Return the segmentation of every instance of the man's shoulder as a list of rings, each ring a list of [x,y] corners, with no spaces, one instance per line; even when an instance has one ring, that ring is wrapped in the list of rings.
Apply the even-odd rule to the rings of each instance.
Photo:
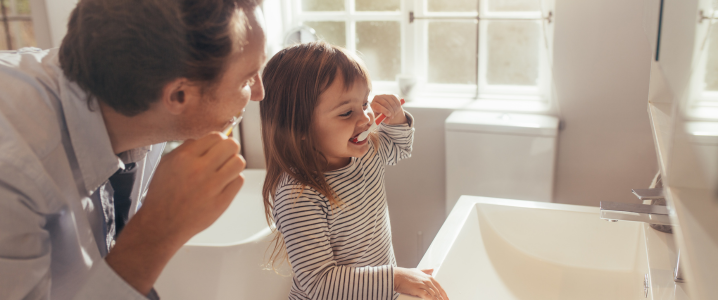
[[[43,157],[61,144],[61,129],[65,126],[61,123],[60,114],[60,102],[52,82],[49,78],[55,76],[45,71],[46,67],[42,61],[47,55],[47,51],[39,51],[10,53],[6,52],[0,54],[0,141],[2,150],[0,155],[0,159],[9,155],[29,155],[28,150],[38,157]],[[26,148],[20,145],[25,144]]]

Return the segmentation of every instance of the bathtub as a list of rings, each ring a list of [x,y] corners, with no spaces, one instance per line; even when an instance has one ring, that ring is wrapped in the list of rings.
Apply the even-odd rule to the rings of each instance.
[[[616,300],[645,299],[644,281],[647,277],[648,269],[644,227],[642,223],[628,222],[611,223],[599,218],[599,208],[593,207],[468,196],[462,196],[450,214],[419,264],[420,269],[434,269],[434,276],[446,291],[451,300],[479,299],[510,300],[612,299]],[[402,294],[401,299],[417,299]]]
[[[266,223],[261,192],[265,174],[265,170],[244,170],[245,183],[233,202],[214,224],[188,241],[174,256],[163,271],[155,285],[156,289],[163,300],[194,300],[198,299],[217,300],[230,299],[234,300],[249,299],[286,300],[291,286],[291,278],[286,274],[281,276],[272,271],[263,269],[263,265],[266,261],[265,254],[272,237],[270,229]]]

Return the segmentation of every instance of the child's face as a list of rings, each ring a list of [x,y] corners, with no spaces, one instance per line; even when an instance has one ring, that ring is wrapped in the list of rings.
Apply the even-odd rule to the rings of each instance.
[[[349,90],[345,90],[341,73],[338,71],[333,83],[319,97],[318,104],[314,111],[312,129],[317,143],[315,147],[328,159],[328,170],[333,170],[346,166],[350,161],[351,157],[362,157],[369,149],[368,138],[361,142],[353,144],[350,140],[369,128],[374,116],[368,102],[369,88],[363,80],[357,80]]]

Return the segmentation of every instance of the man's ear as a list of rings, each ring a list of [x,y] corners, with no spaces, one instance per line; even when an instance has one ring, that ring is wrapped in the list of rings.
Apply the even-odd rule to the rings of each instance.
[[[178,78],[166,84],[163,89],[161,100],[162,104],[171,114],[178,115],[183,113],[186,109],[192,105],[194,101],[198,100],[200,96],[200,92],[199,87],[190,83],[186,78]]]

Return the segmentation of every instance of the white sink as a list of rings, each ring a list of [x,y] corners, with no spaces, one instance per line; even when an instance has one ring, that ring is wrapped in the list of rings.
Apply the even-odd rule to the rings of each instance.
[[[267,251],[273,236],[264,216],[263,200],[261,192],[266,172],[262,170],[244,170],[245,182],[243,187],[225,212],[208,228],[190,239],[171,259],[154,285],[163,300],[242,300],[247,299],[286,300],[291,286],[292,277],[278,275],[264,268],[268,255]]]
[[[645,290],[644,279],[649,278],[647,284],[651,285],[650,281],[648,252],[646,246],[646,224],[630,222],[607,222],[599,218],[599,208],[593,207],[480,197],[462,196],[454,208],[417,268],[424,269],[435,268],[434,275],[447,292],[451,300],[474,299],[502,300],[507,299],[525,300],[594,299],[685,299],[674,295],[684,295],[682,289],[670,280],[662,280],[664,284],[661,295],[653,296],[650,288]],[[671,273],[664,268],[671,263],[664,263],[663,269],[659,270],[663,279]],[[670,251],[659,251],[663,257],[656,258],[668,262]],[[666,235],[649,229],[651,235]],[[399,299],[415,299],[403,294]],[[673,295],[664,295],[672,287]]]

